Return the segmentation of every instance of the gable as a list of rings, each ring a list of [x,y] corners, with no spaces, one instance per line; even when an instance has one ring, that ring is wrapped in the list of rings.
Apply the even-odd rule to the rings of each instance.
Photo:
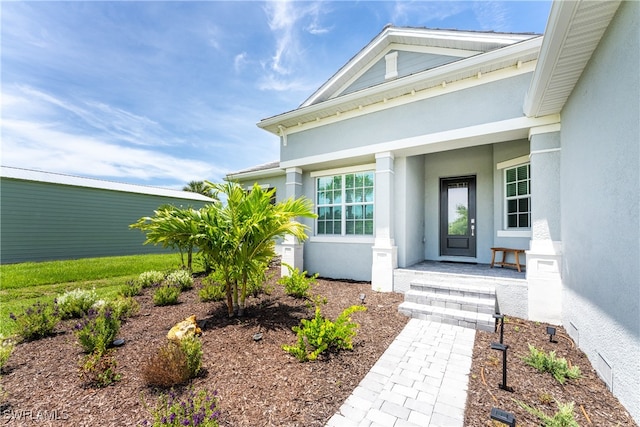
[[[431,69],[453,62],[465,57],[470,56],[465,52],[458,53],[453,50],[448,55],[444,54],[428,53],[395,49],[391,49],[384,55],[383,55],[367,69],[363,70],[354,80],[347,83],[345,88],[340,90],[330,98],[355,92],[359,90],[374,86],[396,78],[400,78]],[[387,71],[389,67],[388,62],[395,63],[397,73],[389,78]]]

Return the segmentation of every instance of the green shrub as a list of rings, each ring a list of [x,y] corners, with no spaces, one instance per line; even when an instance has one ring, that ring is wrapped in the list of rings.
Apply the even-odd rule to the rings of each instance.
[[[202,287],[198,292],[200,300],[203,302],[221,301],[226,298],[226,293],[225,286],[220,284],[212,283],[205,283]]]
[[[10,357],[13,351],[15,344],[13,340],[9,338],[5,338],[4,336],[0,334],[0,373]]]
[[[308,277],[307,271],[300,272],[298,268],[293,269],[290,265],[284,264],[287,268],[289,272],[289,276],[282,277],[278,282],[284,286],[285,293],[296,298],[308,298],[310,289],[313,284],[315,284],[318,274]]]
[[[164,346],[159,348],[156,354],[152,356],[142,370],[143,377],[146,383],[151,386],[168,387],[185,383],[190,379],[196,377],[199,373],[201,369],[202,353],[202,345],[200,339],[194,336],[186,336],[178,343],[169,340]]]
[[[62,319],[79,318],[85,315],[92,306],[98,299],[95,289],[90,290],[78,288],[74,290],[65,292],[64,294],[60,295],[56,298],[60,314]]]
[[[580,377],[581,373],[578,366],[568,367],[568,361],[564,358],[557,358],[555,352],[556,351],[551,351],[548,355],[544,352],[529,344],[529,355],[524,357],[523,358],[524,362],[542,372],[549,372],[561,385],[568,379],[575,379]]]
[[[173,285],[177,287],[182,291],[189,290],[193,288],[193,278],[190,273],[186,270],[175,270],[167,275],[165,282],[170,285]]]
[[[153,296],[154,305],[159,306],[174,305],[178,303],[178,298],[180,294],[180,288],[175,286],[167,285],[163,285],[156,290]]]
[[[527,405],[523,402],[514,399],[515,402],[529,413],[539,418],[545,427],[579,427],[579,425],[575,419],[573,412],[575,403],[572,402],[565,404],[555,401],[558,406],[558,411],[551,417],[547,415],[540,410]]]
[[[120,295],[124,296],[125,297],[131,297],[141,295],[143,287],[141,283],[138,281],[130,281],[125,284],[125,285],[120,291]]]
[[[99,356],[103,355],[115,339],[120,327],[120,321],[113,313],[109,307],[107,307],[100,310],[90,309],[88,315],[83,318],[75,327],[76,336],[85,353],[93,353]]]
[[[92,353],[85,356],[80,368],[80,373],[81,379],[94,386],[99,387],[105,387],[121,379],[121,375],[115,371],[117,365],[114,354],[114,350],[112,349],[102,354],[98,353]]]
[[[53,334],[55,328],[60,320],[60,317],[57,304],[49,304],[41,302],[37,302],[30,307],[27,307],[22,314],[18,315],[10,313],[9,317],[17,323],[17,334],[26,341],[39,339]]]
[[[197,393],[190,387],[187,391],[187,395],[181,398],[172,390],[166,395],[162,393],[155,408],[150,411],[154,421],[149,422],[145,420],[142,425],[157,427],[189,426],[218,427],[219,423],[218,421],[220,414],[218,407],[217,393],[214,392],[212,397],[207,390],[202,390]]]
[[[127,297],[121,296],[116,298],[108,300],[104,303],[104,308],[109,308],[112,312],[113,316],[121,321],[125,320],[126,318],[131,317],[138,313],[140,308],[139,304],[133,297]]]
[[[316,307],[314,318],[310,320],[302,319],[300,326],[295,326],[291,329],[297,334],[297,342],[295,346],[283,345],[283,349],[297,358],[302,362],[309,360],[315,361],[322,352],[330,350],[353,349],[352,340],[359,325],[351,320],[351,314],[360,311],[365,311],[367,307],[354,305],[346,309],[336,318],[335,323],[322,316],[320,308]]]
[[[164,280],[165,274],[159,271],[148,271],[140,274],[137,281],[144,289],[151,286],[160,284]]]

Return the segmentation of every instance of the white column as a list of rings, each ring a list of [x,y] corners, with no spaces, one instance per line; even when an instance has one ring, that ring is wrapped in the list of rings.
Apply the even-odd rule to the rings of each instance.
[[[282,257],[281,276],[289,276],[289,269],[283,264],[287,264],[293,268],[297,268],[301,271],[303,271],[303,250],[304,246],[293,236],[287,235],[282,244]],[[286,171],[286,197],[296,199],[302,195],[302,169],[298,168],[288,168]]]
[[[532,237],[526,259],[527,263],[526,274],[528,285],[528,316],[530,320],[560,324],[562,319],[562,247],[560,229],[560,134],[559,124],[531,129],[530,134],[531,206]]]
[[[393,274],[397,266],[397,248],[394,241],[393,230],[393,210],[394,166],[394,156],[391,152],[376,153],[375,198],[374,214],[375,224],[375,239],[373,248],[372,273],[372,290],[376,291],[387,292],[393,291]]]

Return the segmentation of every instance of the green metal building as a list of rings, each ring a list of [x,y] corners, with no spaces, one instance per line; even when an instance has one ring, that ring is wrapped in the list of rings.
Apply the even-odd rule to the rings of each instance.
[[[166,252],[161,246],[143,245],[146,236],[139,230],[128,227],[143,216],[152,216],[155,209],[164,204],[198,208],[213,200],[197,193],[93,179],[2,166],[0,176],[0,264],[21,262]]]

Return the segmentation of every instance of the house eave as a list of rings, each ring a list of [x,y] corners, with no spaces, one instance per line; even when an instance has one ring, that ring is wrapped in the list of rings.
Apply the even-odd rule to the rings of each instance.
[[[518,67],[523,63],[536,61],[542,41],[542,36],[533,38],[499,49],[462,59],[458,61],[365,89],[319,103],[307,106],[262,120],[256,125],[278,136],[285,136],[289,128],[298,127],[306,123],[318,122],[327,117],[334,117],[348,111],[359,111],[372,104],[384,103],[391,99],[429,89],[444,84],[448,84],[469,77],[511,67]]]
[[[540,52],[538,63],[523,105],[523,111],[527,116],[534,117],[560,113],[567,100],[620,4],[620,0],[598,2],[580,1],[565,1],[553,2]]]
[[[284,169],[278,168],[271,168],[267,169],[245,172],[231,173],[226,175],[224,179],[226,181],[242,181],[252,179],[260,179],[286,175]]]

